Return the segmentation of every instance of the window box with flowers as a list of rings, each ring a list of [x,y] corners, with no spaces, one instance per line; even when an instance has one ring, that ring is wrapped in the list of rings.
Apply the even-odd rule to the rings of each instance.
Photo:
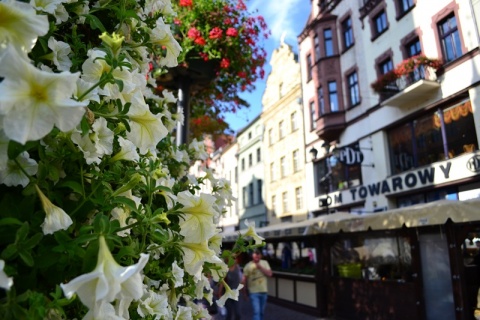
[[[261,45],[263,40],[268,38],[269,32],[262,16],[248,11],[246,6],[242,0],[181,0],[172,4],[177,15],[171,19],[174,35],[183,48],[178,58],[179,68],[188,70],[194,66],[198,67],[203,64],[207,66],[208,72],[213,72],[213,76],[204,78],[200,85],[193,80],[192,86],[189,96],[191,109],[189,125],[192,133],[199,131],[194,128],[201,122],[196,120],[200,118],[204,119],[205,115],[209,116],[212,121],[217,121],[219,125],[213,127],[217,131],[208,133],[222,133],[229,125],[222,120],[224,112],[236,112],[239,108],[249,107],[248,102],[240,97],[241,92],[251,92],[255,88],[254,84],[256,80],[264,77],[264,71],[263,67],[266,60],[266,52]],[[163,85],[159,80],[161,90]]]
[[[372,89],[377,93],[381,95],[381,99],[384,100],[403,90],[409,86],[420,80],[425,80],[436,81],[436,72],[442,65],[440,60],[432,58],[428,58],[423,55],[419,55],[406,59],[396,66],[396,68],[381,76],[375,82],[371,84]]]

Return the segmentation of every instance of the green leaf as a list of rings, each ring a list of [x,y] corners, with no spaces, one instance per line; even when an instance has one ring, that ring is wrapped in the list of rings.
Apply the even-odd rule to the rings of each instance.
[[[98,239],[98,235],[96,234],[87,234],[79,236],[74,240],[75,243],[80,244],[90,242],[95,240]]]
[[[86,117],[83,117],[80,124],[81,128],[81,130],[82,136],[88,134],[89,130],[90,130],[90,126]]]
[[[87,14],[85,15],[86,19],[90,25],[91,28],[95,30],[96,29],[98,29],[103,32],[106,32],[106,30],[101,21],[95,16],[90,14]]]
[[[26,249],[31,249],[35,247],[40,241],[43,237],[43,235],[42,233],[38,233],[26,241],[22,243],[22,247]]]
[[[132,201],[134,200],[121,196],[119,196],[112,199],[112,203],[121,204],[125,205],[128,208],[132,211],[136,211],[137,210],[135,201]]]
[[[57,185],[59,186],[57,187],[66,187],[77,193],[81,195],[83,195],[83,188],[81,184],[75,181],[71,180],[66,180],[68,181],[63,181]]]
[[[9,225],[22,225],[22,222],[19,220],[15,218],[8,217],[6,218],[1,218],[0,221],[0,226]]]
[[[24,222],[22,226],[18,229],[16,235],[16,239],[15,243],[19,244],[18,243],[26,239],[29,231],[29,226],[28,222]]]
[[[108,217],[102,214],[98,214],[95,218],[94,223],[94,227],[95,233],[100,234],[108,234],[110,223]]]
[[[9,244],[1,254],[2,259],[7,260],[8,260],[15,257],[18,251],[17,248],[18,247],[14,244]]]
[[[114,79],[114,81],[117,85],[119,88],[120,92],[123,91],[124,85],[123,81],[119,79]]]
[[[33,258],[29,252],[25,250],[20,250],[19,253],[19,255],[24,262],[27,266],[32,267],[34,266],[34,262]]]

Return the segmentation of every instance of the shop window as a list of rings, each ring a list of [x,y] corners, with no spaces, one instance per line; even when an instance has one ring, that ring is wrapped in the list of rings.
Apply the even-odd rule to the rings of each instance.
[[[315,191],[315,196],[323,195],[328,193],[361,185],[362,181],[361,172],[361,164],[349,165],[340,162],[335,154],[332,154],[325,158],[315,162],[314,165],[314,172],[317,183]],[[358,148],[358,143],[352,147],[354,148]]]
[[[458,29],[457,22],[455,15],[453,13],[444,19],[439,22],[438,25],[440,40],[442,47],[442,51],[443,57],[445,62],[449,62],[458,58],[462,55],[462,48]]]
[[[331,271],[333,276],[344,278],[348,278],[389,281],[387,280],[402,281],[408,281],[412,280],[412,260],[410,239],[408,237],[398,236],[373,237],[373,236],[353,236],[343,238],[335,242],[330,250],[331,256]]]
[[[471,101],[466,101],[448,108],[435,110],[414,120],[392,129],[388,133],[391,162],[393,174],[397,174],[411,169],[447,159],[453,158],[460,155],[477,150],[478,146],[477,138],[475,134],[475,127],[472,110]]]
[[[312,275],[315,274],[317,261],[316,252],[314,245],[310,240],[297,241],[299,242],[293,241],[289,242],[267,243],[263,253],[264,259],[268,260],[272,270],[297,274],[308,274]]]

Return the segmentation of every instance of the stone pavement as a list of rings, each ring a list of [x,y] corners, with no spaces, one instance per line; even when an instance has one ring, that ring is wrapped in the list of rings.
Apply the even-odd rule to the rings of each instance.
[[[326,319],[320,318],[307,314],[283,307],[277,304],[267,302],[267,304],[265,313],[264,320],[299,320],[297,319],[306,320],[328,320]],[[249,301],[245,300],[241,295],[240,300],[241,320],[252,320],[252,309]],[[220,314],[215,315],[212,319],[217,320],[223,320],[226,318]]]

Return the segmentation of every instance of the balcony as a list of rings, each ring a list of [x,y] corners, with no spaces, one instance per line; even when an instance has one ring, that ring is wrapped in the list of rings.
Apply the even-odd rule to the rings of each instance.
[[[322,139],[328,141],[334,141],[339,139],[340,135],[346,128],[345,111],[339,111],[337,112],[333,112],[324,114],[319,117],[316,121],[317,128],[316,131],[317,135]]]
[[[359,10],[360,14],[360,18],[361,20],[371,12],[378,4],[382,2],[382,0],[363,0],[363,5]]]
[[[437,81],[436,71],[440,66],[440,61],[433,59],[429,59],[422,56],[417,56],[404,61],[393,70],[385,74],[370,86],[380,95],[381,105],[395,106],[400,107],[418,99],[419,97],[426,98],[433,94],[439,89],[440,85]]]

